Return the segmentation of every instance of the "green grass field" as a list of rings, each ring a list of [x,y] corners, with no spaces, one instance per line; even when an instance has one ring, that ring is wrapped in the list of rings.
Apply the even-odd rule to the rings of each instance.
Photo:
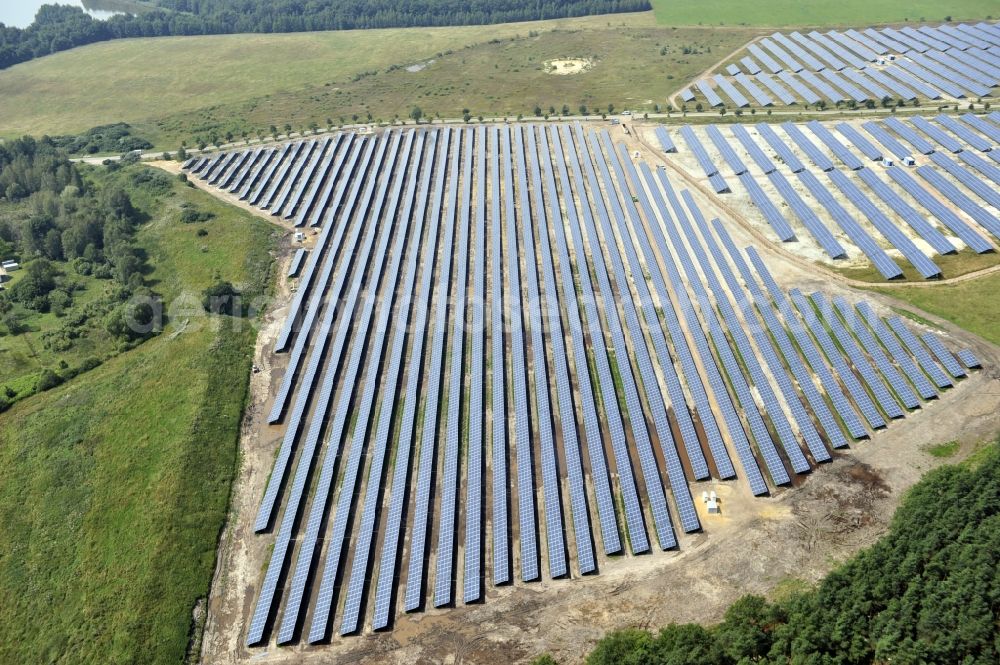
[[[1000,275],[992,274],[984,277],[949,285],[939,285],[932,288],[912,288],[872,289],[909,303],[923,310],[941,317],[1000,346],[1000,302],[995,295],[1000,289]]]
[[[61,53],[0,71],[0,135],[73,133],[114,121],[129,122],[160,148],[176,148],[180,141],[231,131],[236,136],[290,123],[298,130],[313,121],[322,126],[371,111],[374,117],[407,116],[414,104],[430,115],[458,117],[466,107],[475,115],[531,113],[536,104],[560,108],[566,103],[575,114],[581,104],[649,109],[694,76],[741,46],[756,32],[744,29],[675,29],[657,26],[651,12],[493,26],[145,39],[108,42]],[[591,59],[593,67],[583,74],[559,76],[544,72],[544,61],[557,58]],[[435,61],[420,72],[407,71],[406,66]]]
[[[657,22],[664,25],[738,25],[772,27],[797,26],[823,27],[834,26],[865,27],[874,24],[925,21],[943,21],[946,16],[951,16],[953,20],[985,19],[991,16],[1000,16],[1000,8],[994,0],[958,0],[947,3],[940,3],[933,0],[845,0],[838,2],[825,2],[821,0],[766,0],[759,2],[747,2],[740,0],[718,0],[711,2],[701,2],[697,0],[650,0]]]
[[[0,417],[0,556],[0,663],[178,663],[183,660],[196,601],[208,594],[218,535],[226,514],[255,331],[251,325],[221,316],[193,320],[177,335],[178,320],[161,335],[58,388],[27,398]],[[216,275],[256,288],[267,281],[271,228],[263,221],[213,201],[208,195],[178,185],[176,197],[216,211],[217,217],[204,225],[210,235],[196,238],[194,225],[181,225],[169,209],[142,229],[140,237],[156,266],[152,277],[168,300],[183,292],[199,293]]]

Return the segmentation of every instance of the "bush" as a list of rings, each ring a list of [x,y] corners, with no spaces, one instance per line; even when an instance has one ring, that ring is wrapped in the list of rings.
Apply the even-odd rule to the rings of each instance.
[[[45,368],[39,376],[36,386],[36,390],[39,392],[43,392],[59,386],[63,381],[62,377],[51,369]]]
[[[209,313],[233,315],[235,313],[239,313],[240,309],[238,305],[240,293],[229,281],[219,281],[207,288],[203,294],[203,306]]]

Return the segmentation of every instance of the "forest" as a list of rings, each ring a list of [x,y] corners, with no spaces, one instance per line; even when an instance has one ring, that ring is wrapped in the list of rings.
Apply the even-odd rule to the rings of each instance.
[[[993,664],[1000,661],[1000,518],[1000,445],[994,444],[979,452],[972,463],[935,469],[910,490],[895,515],[887,535],[831,573],[815,587],[772,602],[758,596],[746,596],[730,606],[720,624],[707,628],[697,624],[669,625],[656,634],[631,628],[613,633],[601,640],[586,661],[590,665],[721,665],[743,663],[798,663],[847,665],[881,663]],[[550,657],[542,656],[535,663],[554,663]]]
[[[92,18],[79,8],[60,5],[42,5],[31,25],[24,29],[0,25],[0,69],[53,53],[92,43],[122,38],[243,33],[270,33],[401,27],[488,24],[650,10],[648,0],[454,0],[330,0],[326,2],[305,0],[149,0],[156,10],[135,15],[117,15],[103,21]]]

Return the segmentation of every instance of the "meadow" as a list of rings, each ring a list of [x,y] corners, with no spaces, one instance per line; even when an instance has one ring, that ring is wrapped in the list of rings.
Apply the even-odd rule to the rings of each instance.
[[[824,2],[820,0],[769,0],[758,2],[746,2],[738,0],[717,0],[710,2],[695,0],[650,0],[657,22],[664,25],[699,25],[781,27],[833,27],[837,26],[864,27],[874,24],[926,21],[943,21],[947,15],[954,20],[981,20],[1000,15],[1000,8],[994,0],[958,0],[944,4],[930,0],[844,0],[837,2]]]
[[[623,107],[627,104],[650,110],[691,78],[735,50],[756,33],[745,29],[672,28],[657,26],[651,12],[489,26],[255,35],[164,38],[107,42],[60,53],[0,71],[0,136],[76,133],[100,124],[121,121],[136,125],[136,133],[153,141],[159,148],[175,148],[182,142],[233,132],[235,138],[289,123],[296,129],[372,113],[374,118],[406,117],[417,104],[430,116],[460,117],[466,108],[474,115],[530,114],[536,106],[567,106],[575,114],[580,104]],[[562,58],[585,58],[593,64],[585,73],[561,76],[545,72],[545,61]]]
[[[196,602],[206,596],[214,566],[217,540],[226,516],[231,482],[236,468],[239,426],[246,397],[255,329],[245,321],[214,316],[171,322],[164,333],[57,388],[26,398],[0,416],[0,537],[7,546],[0,548],[0,662],[101,663],[177,663],[183,661]],[[140,241],[155,267],[149,278],[169,301],[183,293],[198,294],[218,278],[232,280],[252,292],[267,288],[272,230],[266,222],[213,200],[209,195],[176,184],[174,199],[140,231]],[[203,225],[181,224],[171,207],[186,200],[218,214]],[[202,225],[209,235],[196,235]]]

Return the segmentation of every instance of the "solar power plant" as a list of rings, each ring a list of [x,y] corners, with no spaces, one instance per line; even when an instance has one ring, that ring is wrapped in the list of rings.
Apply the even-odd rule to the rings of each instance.
[[[253,150],[232,151],[184,163],[189,173],[234,198],[243,197],[285,228],[317,227],[293,252],[287,273],[298,281],[274,349],[278,361],[269,411],[260,426],[275,443],[275,457],[255,514],[254,531],[271,545],[248,600],[247,646],[314,644],[393,627],[404,613],[489,601],[489,590],[501,585],[564,584],[617,564],[616,559],[687,547],[688,535],[712,527],[693,496],[702,483],[744,483],[754,497],[770,494],[832,457],[831,450],[863,438],[950,387],[980,363],[970,352],[864,303],[815,294],[812,303],[777,284],[761,251],[739,248],[722,220],[706,220],[694,190],[677,189],[663,169],[633,158],[625,144],[578,124],[396,128],[365,136],[344,133]],[[732,131],[796,216],[832,258],[847,253],[745,126]],[[704,130],[782,240],[795,240],[793,229],[718,127]],[[721,177],[693,127],[680,130],[704,177]],[[793,169],[798,158],[770,126],[760,125],[761,134]],[[899,195],[882,193],[885,203],[917,228],[923,220]],[[662,127],[658,160],[682,158]],[[821,194],[817,178],[799,162],[801,182],[814,195]],[[813,129],[828,147],[849,150],[827,132]],[[801,150],[809,151],[795,126],[790,132]]]

